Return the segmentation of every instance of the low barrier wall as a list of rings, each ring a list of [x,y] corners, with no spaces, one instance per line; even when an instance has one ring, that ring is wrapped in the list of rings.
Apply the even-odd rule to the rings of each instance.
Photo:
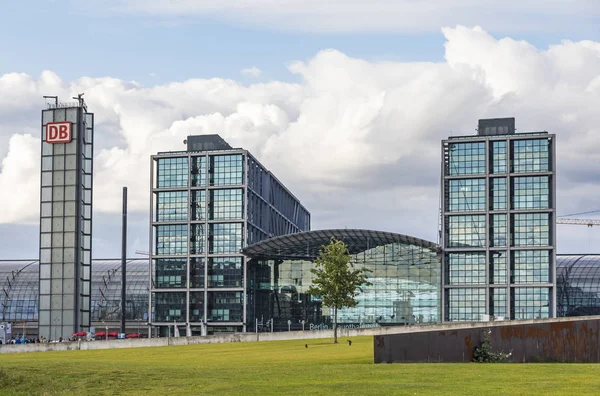
[[[74,350],[97,350],[102,349],[174,346],[238,342],[256,342],[290,340],[300,340],[333,338],[333,329],[325,330],[299,331],[266,333],[242,333],[191,337],[109,340],[83,341],[52,343],[0,345],[0,354],[11,353],[59,351]],[[542,323],[564,323],[579,322],[587,320],[600,321],[600,317],[583,317],[579,318],[566,318],[484,323],[480,322],[438,324],[414,326],[394,326],[354,329],[338,328],[338,337],[341,343],[350,337],[367,336],[414,336],[414,342],[425,342],[422,337],[417,334],[442,332],[447,333],[449,337],[454,337],[451,342],[456,343],[458,335],[457,331],[467,331],[472,333],[471,344],[478,345],[479,341],[478,335],[483,327],[502,327],[530,325],[538,325]],[[378,362],[392,362],[391,351],[387,349],[392,341],[376,337],[375,342],[377,363],[377,352],[382,359]],[[427,340],[425,344],[416,344],[412,347],[431,350]],[[385,347],[378,351],[377,344],[379,338]],[[466,354],[463,361],[468,361],[471,355]],[[431,355],[429,361],[439,361]],[[402,338],[402,342],[412,342]],[[397,353],[395,351],[392,357],[396,358]],[[426,357],[420,361],[428,361]],[[462,348],[460,358],[462,362]]]
[[[382,335],[375,335],[374,340],[374,363],[442,362],[472,362],[475,348],[481,344],[484,332],[490,329],[492,352],[511,352],[508,362],[600,362],[600,317],[586,317],[584,318],[565,318],[522,323],[513,321],[484,324],[465,328],[451,328]]]

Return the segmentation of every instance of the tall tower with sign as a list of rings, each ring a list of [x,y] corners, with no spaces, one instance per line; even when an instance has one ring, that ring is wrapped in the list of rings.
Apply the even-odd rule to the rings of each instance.
[[[79,331],[89,331],[90,325],[91,258],[92,252],[92,195],[94,115],[88,111],[81,93],[73,103],[61,103],[54,97],[55,101],[42,111],[41,140],[41,195],[40,218],[39,320],[39,335],[51,339],[66,338]]]

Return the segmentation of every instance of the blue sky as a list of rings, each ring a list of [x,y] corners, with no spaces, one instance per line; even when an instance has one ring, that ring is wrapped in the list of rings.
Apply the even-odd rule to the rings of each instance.
[[[309,28],[290,31],[266,24],[259,26],[222,17],[219,13],[204,13],[187,16],[160,13],[116,12],[93,0],[84,9],[80,3],[62,0],[44,0],[16,1],[2,0],[1,46],[0,73],[23,72],[36,76],[43,70],[52,70],[64,79],[70,80],[83,76],[100,77],[109,76],[126,80],[134,80],[146,85],[151,85],[194,78],[229,78],[248,83],[252,79],[239,73],[242,69],[254,66],[262,70],[261,80],[295,81],[296,77],[286,68],[291,61],[308,59],[322,49],[334,48],[350,56],[373,61],[442,61],[444,54],[444,38],[439,27],[428,25],[418,31],[409,29],[379,31],[366,29],[325,32],[313,31]],[[542,49],[563,39],[577,40],[594,38],[593,18],[597,15],[579,16],[585,23],[574,24],[569,28],[557,28],[523,29],[521,25],[485,29],[496,37],[508,36],[526,41]],[[533,12],[532,20],[539,20],[540,16]]]

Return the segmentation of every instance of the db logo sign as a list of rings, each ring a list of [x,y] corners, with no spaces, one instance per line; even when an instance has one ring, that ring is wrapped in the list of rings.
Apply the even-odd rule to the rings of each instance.
[[[46,143],[67,143],[71,142],[72,137],[71,130],[72,125],[71,122],[55,122],[53,123],[46,123]]]

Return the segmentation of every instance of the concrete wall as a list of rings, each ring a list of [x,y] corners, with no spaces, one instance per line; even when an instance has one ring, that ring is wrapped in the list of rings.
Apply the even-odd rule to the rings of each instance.
[[[475,348],[481,344],[482,336],[488,328],[491,332],[492,351],[511,352],[510,362],[600,362],[600,317],[581,317],[526,321],[518,321],[483,324],[479,323],[469,327],[433,329],[403,333],[383,335],[376,335],[374,339],[374,363],[425,362],[472,362]]]
[[[391,353],[398,348],[413,348],[418,351],[433,351],[431,342],[429,334],[445,333],[437,341],[447,339],[443,342],[460,345],[458,331],[464,331],[471,335],[470,343],[473,347],[479,344],[481,329],[486,327],[497,328],[506,328],[502,334],[513,334],[515,338],[519,338],[522,330],[508,330],[512,327],[521,326],[547,324],[553,323],[554,333],[540,333],[540,338],[545,334],[555,334],[559,328],[573,328],[573,324],[588,321],[594,322],[600,327],[600,317],[583,317],[579,318],[565,318],[481,323],[483,322],[441,324],[417,326],[382,327],[359,329],[338,329],[339,342],[345,343],[348,338],[362,336],[375,336],[375,362],[391,362],[398,358],[398,351]],[[111,349],[116,348],[157,347],[161,346],[207,344],[237,342],[255,342],[289,340],[304,340],[333,338],[333,330],[320,330],[316,331],[301,331],[266,333],[245,333],[229,334],[199,337],[158,338],[144,339],[106,340],[36,344],[12,345],[0,345],[0,353],[42,352],[51,351]],[[599,349],[591,343],[593,334],[598,334],[599,327],[586,327],[587,331],[592,333],[585,341],[596,353]],[[419,355],[419,361],[431,361],[442,361],[433,352],[425,356]],[[465,349],[461,347],[452,361],[463,361],[463,353]],[[471,352],[465,353],[464,361],[470,361],[472,350],[467,348]],[[399,336],[401,340],[400,346],[395,340],[392,348],[392,339],[397,340]],[[494,345],[509,350],[500,344],[494,339]],[[411,345],[417,339],[423,343]],[[418,361],[416,360],[396,360],[400,361]],[[575,337],[573,333],[568,337]],[[409,345],[402,345],[406,341]],[[443,350],[441,344],[438,349]],[[382,343],[378,348],[378,343]]]
[[[301,331],[266,333],[242,333],[217,335],[202,337],[190,337],[138,339],[85,341],[54,343],[7,345],[0,345],[0,353],[40,352],[74,350],[89,350],[123,348],[154,347],[178,345],[211,344],[237,342],[254,342],[288,340],[301,340],[333,338],[333,330],[322,330],[318,331]],[[380,327],[365,329],[338,329],[338,336],[341,342],[345,342],[347,337],[366,336],[377,334],[388,334],[407,329],[404,328]]]

